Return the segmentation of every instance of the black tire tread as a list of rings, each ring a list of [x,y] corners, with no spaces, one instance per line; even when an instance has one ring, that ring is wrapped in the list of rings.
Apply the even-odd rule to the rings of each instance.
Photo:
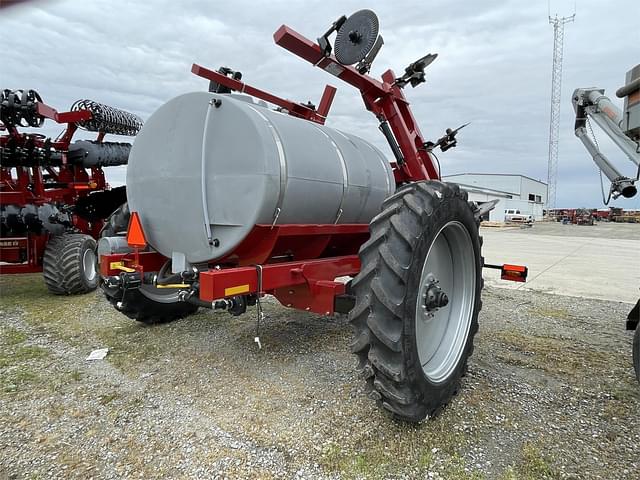
[[[161,303],[150,299],[138,290],[131,290],[124,292],[118,289],[109,289],[102,283],[102,289],[106,298],[116,309],[129,318],[148,325],[166,323],[186,317],[198,311],[198,306],[187,302]],[[128,203],[124,203],[106,220],[100,236],[115,236],[125,234],[128,228],[130,215]]]
[[[128,291],[123,295],[121,291],[113,292],[103,287],[106,299],[120,312],[129,318],[147,325],[151,325],[167,323],[186,317],[194,313],[198,310],[198,306],[186,302],[166,303],[161,303],[150,299],[144,295],[138,290],[132,290]]]
[[[368,394],[398,419],[414,422],[436,415],[457,391],[459,384],[459,377],[445,396],[428,402],[410,379],[415,376],[406,360],[403,343],[403,326],[404,294],[406,290],[414,249],[425,225],[438,217],[440,204],[446,200],[456,197],[461,201],[468,202],[468,195],[456,185],[437,181],[409,183],[399,188],[397,192],[384,201],[381,212],[370,223],[370,240],[362,245],[359,252],[362,268],[351,284],[357,301],[348,318],[356,331],[350,348],[358,359],[358,368],[365,378]],[[477,316],[482,303],[479,299],[482,284],[482,280],[477,287],[477,299],[466,350],[463,354],[463,373],[466,369],[467,361],[473,350],[473,339],[478,329]],[[472,210],[473,204],[467,203]]]
[[[72,295],[90,292],[97,287],[97,282],[88,282],[83,279],[82,260],[83,252],[89,243],[88,248],[96,249],[96,242],[91,236],[83,234],[64,234],[51,237],[47,244],[43,258],[43,277],[48,290],[52,293],[58,295]]]
[[[640,381],[640,324],[636,328],[633,341],[633,363],[636,376],[639,383]]]
[[[100,233],[100,237],[115,236],[125,234],[128,228],[130,213],[128,203],[125,202],[106,219],[103,227]]]

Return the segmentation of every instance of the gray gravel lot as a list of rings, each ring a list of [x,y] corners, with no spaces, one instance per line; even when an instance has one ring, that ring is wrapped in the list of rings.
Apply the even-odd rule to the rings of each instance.
[[[2,301],[0,322],[0,478],[472,478],[527,479],[550,478],[639,478],[640,392],[631,367],[631,335],[623,326],[629,304],[486,288],[477,345],[462,391],[440,416],[417,426],[395,423],[367,398],[348,348],[350,329],[344,318],[330,319],[283,308],[270,299],[265,306],[268,316],[261,334],[264,350],[258,351],[253,342],[255,325],[252,313],[236,318],[222,312],[204,312],[175,323],[153,327],[141,326],[117,313],[96,293],[70,298],[48,296],[38,275],[0,278]],[[86,362],[89,351],[108,346],[111,352],[104,361]]]

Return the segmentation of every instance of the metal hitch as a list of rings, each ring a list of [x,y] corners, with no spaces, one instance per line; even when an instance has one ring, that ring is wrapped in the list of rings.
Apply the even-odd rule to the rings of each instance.
[[[143,281],[142,274],[136,271],[134,272],[124,272],[116,276],[110,276],[105,278],[104,282],[107,288],[113,289],[117,288],[118,289],[126,290],[139,289],[141,286]]]

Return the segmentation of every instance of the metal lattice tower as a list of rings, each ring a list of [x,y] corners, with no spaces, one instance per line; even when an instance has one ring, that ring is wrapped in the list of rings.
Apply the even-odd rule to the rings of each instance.
[[[564,25],[575,20],[575,13],[569,17],[553,17],[549,16],[549,23],[553,25],[554,31],[553,63],[552,72],[551,104],[550,121],[549,145],[548,168],[548,174],[547,181],[548,185],[547,204],[548,210],[556,207],[556,192],[559,136],[559,129],[561,102],[562,69],[563,53]]]

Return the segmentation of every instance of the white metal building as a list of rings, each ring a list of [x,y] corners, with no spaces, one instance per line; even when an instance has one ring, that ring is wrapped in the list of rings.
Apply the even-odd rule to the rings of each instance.
[[[444,176],[443,180],[459,184],[469,195],[469,199],[480,203],[497,199],[500,200],[495,209],[491,211],[489,219],[493,221],[504,221],[505,209],[517,209],[523,214],[528,214],[533,216],[535,220],[542,220],[544,206],[547,200],[547,183],[522,175],[510,174],[463,173],[452,175]]]

